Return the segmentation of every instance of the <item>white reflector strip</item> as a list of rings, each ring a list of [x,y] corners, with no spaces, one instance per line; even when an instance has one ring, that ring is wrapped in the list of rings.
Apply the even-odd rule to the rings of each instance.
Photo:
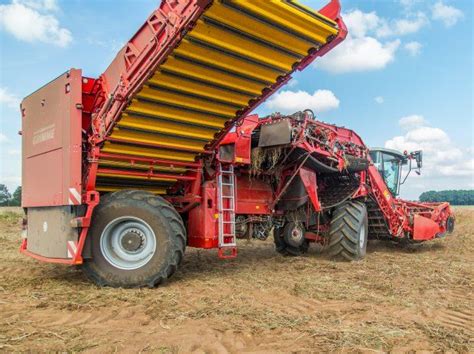
[[[70,258],[74,258],[77,252],[77,243],[74,241],[67,241],[67,257]]]

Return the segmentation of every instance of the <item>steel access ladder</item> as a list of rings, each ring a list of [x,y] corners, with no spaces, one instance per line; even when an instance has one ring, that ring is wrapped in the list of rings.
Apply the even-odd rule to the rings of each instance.
[[[220,258],[235,258],[237,254],[235,215],[236,194],[235,191],[235,177],[233,164],[224,166],[222,163],[219,163],[217,173],[217,188],[218,210],[218,254]]]

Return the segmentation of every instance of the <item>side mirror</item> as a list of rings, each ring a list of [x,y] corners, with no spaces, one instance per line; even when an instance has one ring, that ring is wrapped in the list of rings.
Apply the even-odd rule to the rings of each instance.
[[[421,149],[420,151],[416,151],[411,154],[413,154],[417,164],[417,168],[419,169],[422,168],[422,159],[423,155]]]
[[[409,153],[405,152],[404,153],[405,157],[406,155],[405,164],[408,160],[409,164],[409,169],[405,177],[401,183],[399,184],[404,184],[406,180],[410,174],[413,169],[413,160],[417,161],[416,162],[416,168],[415,172],[417,175],[421,175],[422,161],[422,157],[423,155],[421,150],[420,150]]]

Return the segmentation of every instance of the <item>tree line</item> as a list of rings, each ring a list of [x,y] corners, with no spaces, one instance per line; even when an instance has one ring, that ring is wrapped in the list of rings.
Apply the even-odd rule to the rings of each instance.
[[[453,205],[474,205],[474,190],[445,190],[443,191],[428,191],[421,194],[419,198],[420,202],[448,202]]]
[[[443,191],[428,191],[421,194],[419,198],[420,202],[448,202],[453,205],[474,205],[474,190],[445,190]],[[21,186],[17,187],[13,194],[10,193],[6,185],[0,183],[0,206],[21,206]]]
[[[6,185],[2,184],[0,184],[0,206],[20,206],[21,204],[21,190],[22,190],[21,186],[17,187],[13,194],[10,193]]]

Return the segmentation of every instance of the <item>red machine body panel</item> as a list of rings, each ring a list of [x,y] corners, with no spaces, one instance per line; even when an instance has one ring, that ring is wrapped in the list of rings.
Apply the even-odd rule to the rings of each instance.
[[[222,140],[220,144],[221,146],[223,145],[234,144],[234,155],[232,161],[228,161],[237,164],[251,164],[251,135],[255,127],[259,125],[259,116],[255,114],[246,117],[235,129],[235,131],[228,133]]]
[[[269,184],[257,179],[253,179],[248,175],[243,175],[238,177],[237,176],[236,201],[236,214],[270,215],[272,212],[269,207],[273,199],[273,193]]]
[[[22,161],[23,165],[22,176],[22,207],[30,207],[70,205],[82,205],[82,167],[82,137],[82,77],[81,70],[72,69],[24,99],[21,105],[22,115],[22,142],[23,154]]]
[[[305,187],[314,209],[317,212],[321,211],[321,205],[319,201],[317,190],[318,188],[317,181],[317,177],[315,172],[305,168],[300,168],[299,175]]]
[[[216,248],[218,244],[217,231],[217,213],[216,196],[217,194],[215,184],[212,182],[207,182],[202,187],[202,200],[200,205],[192,209],[189,213],[187,228],[188,230],[188,245],[192,247],[204,248],[208,249],[211,248]]]
[[[435,238],[440,231],[440,226],[433,220],[423,216],[416,214],[414,216],[413,235],[413,239],[417,241],[421,241],[428,240]]]

